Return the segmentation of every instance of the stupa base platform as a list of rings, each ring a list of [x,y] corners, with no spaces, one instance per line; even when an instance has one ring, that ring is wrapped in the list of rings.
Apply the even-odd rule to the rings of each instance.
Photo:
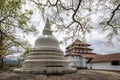
[[[52,74],[66,74],[73,73],[77,71],[75,68],[71,68],[63,70],[64,71],[58,70],[55,71],[54,69],[54,71],[50,69],[44,70],[36,70],[30,69],[32,70],[28,69],[24,69],[18,68],[20,69],[14,69],[13,71],[17,73],[21,73],[32,74],[47,74],[45,75]]]

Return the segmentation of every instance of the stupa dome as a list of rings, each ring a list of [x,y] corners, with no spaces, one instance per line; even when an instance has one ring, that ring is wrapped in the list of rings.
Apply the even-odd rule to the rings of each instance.
[[[35,44],[35,48],[43,48],[41,49],[46,48],[55,48],[59,49],[60,47],[59,48],[59,43],[55,37],[50,35],[45,35],[47,36],[40,36],[40,37],[36,39]]]

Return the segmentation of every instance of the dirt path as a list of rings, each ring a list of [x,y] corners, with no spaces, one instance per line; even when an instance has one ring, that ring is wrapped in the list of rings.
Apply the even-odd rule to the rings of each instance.
[[[91,70],[79,70],[75,73],[70,74],[58,75],[48,75],[34,74],[24,74],[23,72],[23,74],[11,72],[0,72],[0,80],[120,80],[120,73],[118,72],[105,71]]]

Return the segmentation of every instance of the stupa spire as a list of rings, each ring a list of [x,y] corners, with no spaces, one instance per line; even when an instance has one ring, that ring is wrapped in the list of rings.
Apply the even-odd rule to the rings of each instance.
[[[48,19],[49,18],[47,18],[45,26],[43,30],[43,35],[52,35],[51,26],[50,28],[51,25]]]

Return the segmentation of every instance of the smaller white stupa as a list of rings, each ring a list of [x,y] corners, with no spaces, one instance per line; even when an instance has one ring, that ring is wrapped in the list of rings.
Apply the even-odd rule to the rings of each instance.
[[[47,19],[45,27],[43,31],[43,35],[37,38],[35,42],[35,46],[29,54],[26,59],[22,64],[22,67],[20,69],[16,69],[13,71],[20,72],[35,73],[53,74],[59,74],[66,73],[75,72],[75,69],[72,68],[68,66],[69,64],[68,60],[67,62],[63,54],[63,52],[60,48],[58,40],[52,35],[52,32],[50,26],[49,20]]]

